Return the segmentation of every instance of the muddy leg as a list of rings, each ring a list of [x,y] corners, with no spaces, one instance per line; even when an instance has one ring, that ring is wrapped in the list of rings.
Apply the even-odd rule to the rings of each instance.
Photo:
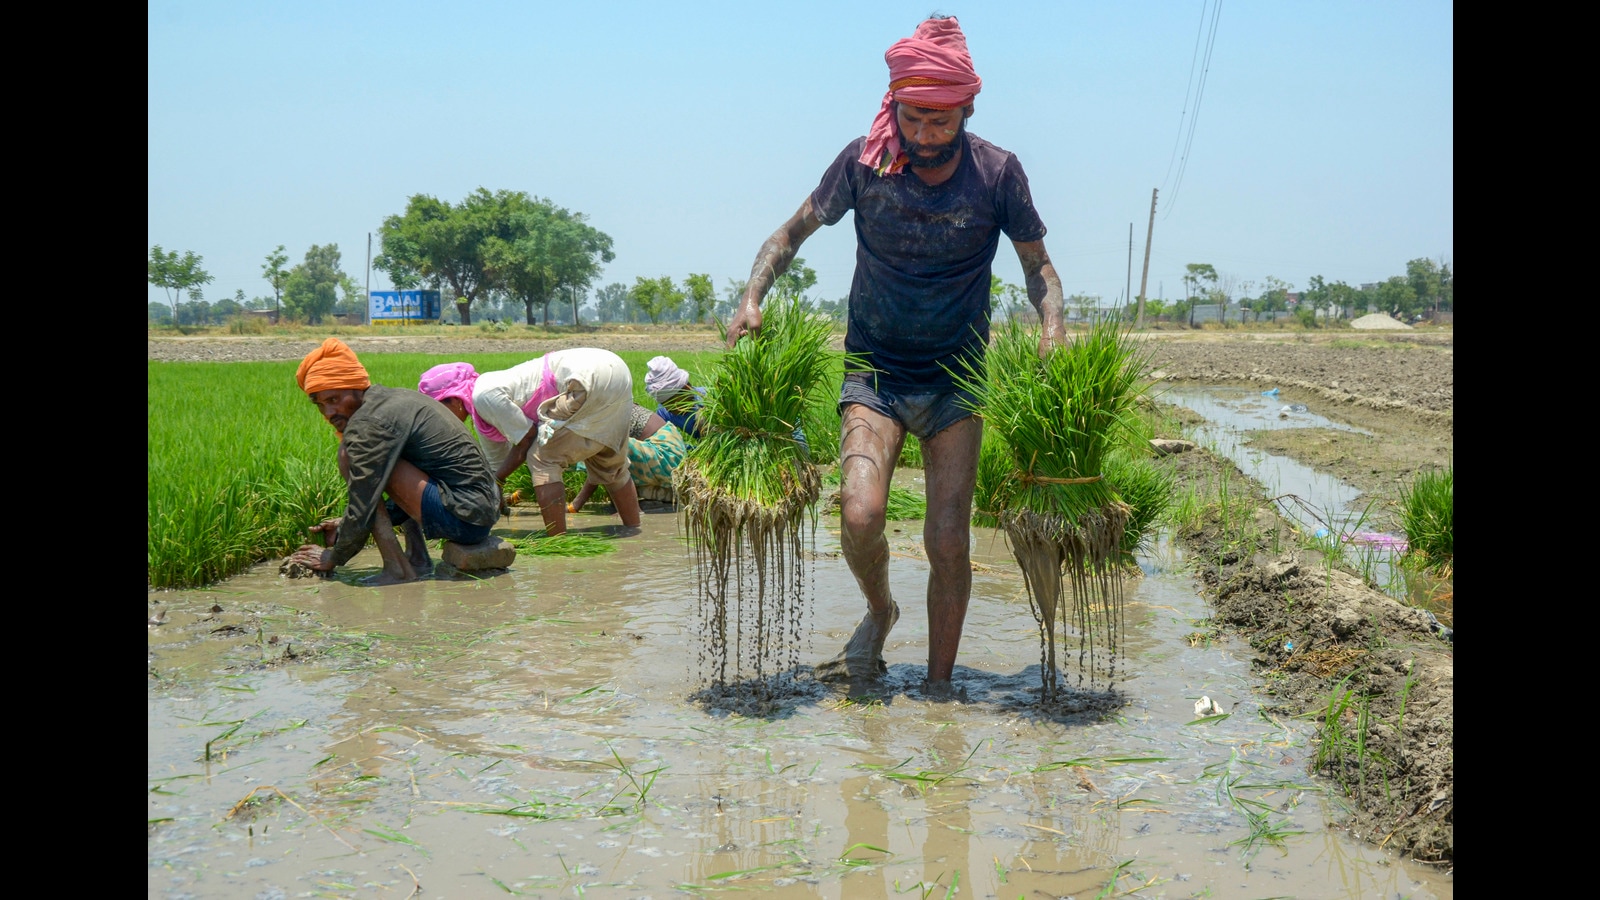
[[[866,599],[868,610],[844,649],[835,657],[815,667],[814,674],[819,680],[849,680],[878,678],[888,671],[882,652],[886,639],[899,617],[899,608],[891,597],[888,575],[888,545],[884,534],[885,514],[890,478],[906,432],[899,422],[853,403],[845,408],[841,449],[841,543],[844,556]]]
[[[924,543],[930,565],[927,599],[929,619],[928,686],[935,689],[948,683],[952,675],[970,598],[972,576],[970,564],[970,516],[982,430],[981,420],[974,416],[956,422],[923,442],[928,506],[924,529]]]
[[[433,565],[424,535],[419,523],[415,519],[410,519],[401,527],[405,538],[406,556],[408,561],[419,576],[428,574],[432,571]]]
[[[381,573],[363,580],[364,584],[375,586],[401,583],[414,580],[419,576],[402,550],[391,520],[384,505],[380,503],[377,507],[372,533],[383,561],[383,569]]]
[[[631,477],[621,486],[612,485],[608,487],[608,491],[624,526],[628,529],[638,531],[642,521],[642,513],[636,487]]]
[[[566,533],[566,515],[565,488],[563,482],[557,481],[550,484],[540,485],[535,488],[535,494],[544,524],[546,534],[551,536]]]

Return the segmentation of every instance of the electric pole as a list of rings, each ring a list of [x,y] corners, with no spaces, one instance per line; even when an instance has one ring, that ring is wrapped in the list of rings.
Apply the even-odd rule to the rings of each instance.
[[[1152,200],[1141,281],[1141,288],[1138,300],[1135,329],[1142,329],[1151,246],[1151,239],[1153,235],[1153,225],[1156,208],[1156,201],[1158,189],[1152,189]]]
[[[364,299],[364,304],[363,319],[365,324],[370,326],[371,298],[370,282],[371,266],[371,251],[372,237],[370,231],[367,235],[366,291],[366,295]]]
[[[1131,260],[1133,249],[1133,223],[1130,222],[1127,271],[1127,283],[1125,287],[1125,292],[1121,299],[1124,306],[1131,297]]]

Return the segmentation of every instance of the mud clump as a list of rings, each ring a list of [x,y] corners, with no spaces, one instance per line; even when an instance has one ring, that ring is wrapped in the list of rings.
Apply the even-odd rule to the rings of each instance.
[[[1180,531],[1179,539],[1195,553],[1199,577],[1215,609],[1214,625],[1243,636],[1255,651],[1255,666],[1266,674],[1270,687],[1265,709],[1290,715],[1312,715],[1319,725],[1308,770],[1333,782],[1330,789],[1352,801],[1349,829],[1354,836],[1431,863],[1453,864],[1453,647],[1438,637],[1443,630],[1428,611],[1400,604],[1355,575],[1330,565],[1313,551],[1297,549],[1281,519],[1277,536],[1244,537],[1213,509],[1208,516]],[[1232,465],[1203,452],[1184,457],[1214,468]]]

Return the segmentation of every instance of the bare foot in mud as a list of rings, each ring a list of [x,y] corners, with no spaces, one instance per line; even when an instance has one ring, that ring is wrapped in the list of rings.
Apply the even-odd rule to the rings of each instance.
[[[924,680],[921,685],[924,696],[930,700],[938,702],[968,702],[968,695],[964,688],[956,688],[951,680],[933,681]]]
[[[900,611],[898,604],[891,601],[891,608],[886,620],[875,616],[869,611],[864,617],[844,649],[835,657],[816,666],[813,673],[818,681],[854,681],[880,678],[888,672],[882,653],[887,636],[899,619]]]

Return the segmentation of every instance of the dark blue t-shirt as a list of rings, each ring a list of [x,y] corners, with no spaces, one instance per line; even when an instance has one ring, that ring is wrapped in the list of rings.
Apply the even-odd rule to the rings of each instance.
[[[823,224],[834,225],[852,208],[858,241],[857,262],[849,298],[846,350],[861,356],[885,389],[903,393],[937,393],[954,389],[948,369],[961,372],[964,360],[980,360],[989,336],[991,265],[1002,233],[1015,242],[1040,241],[1047,232],[1033,205],[1026,176],[1016,156],[968,132],[957,171],[943,184],[929,187],[908,167],[898,175],[880,176],[859,161],[865,137],[856,139],[839,154],[811,196],[813,209]]]

